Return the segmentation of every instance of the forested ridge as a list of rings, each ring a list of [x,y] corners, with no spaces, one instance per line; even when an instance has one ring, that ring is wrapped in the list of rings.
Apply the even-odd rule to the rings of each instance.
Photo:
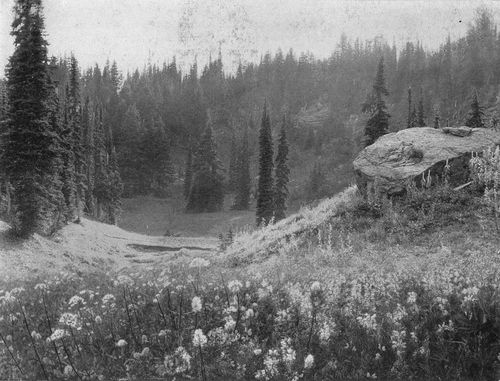
[[[50,79],[55,95],[51,104],[53,119],[73,141],[63,155],[69,166],[68,190],[62,187],[68,205],[74,197],[80,205],[75,213],[84,212],[110,222],[114,222],[120,196],[130,197],[143,194],[167,197],[174,183],[182,183],[190,174],[186,164],[189,155],[195,155],[209,120],[213,131],[214,159],[227,192],[234,190],[234,172],[231,165],[242,160],[234,156],[245,141],[252,190],[257,186],[258,134],[263,108],[266,101],[274,141],[276,146],[282,121],[288,119],[287,136],[290,147],[290,197],[296,200],[309,200],[337,191],[349,182],[350,161],[361,147],[362,131],[368,115],[361,110],[373,83],[379,62],[383,57],[390,131],[406,128],[409,120],[408,89],[412,90],[414,106],[420,121],[428,125],[456,125],[465,123],[474,93],[485,112],[485,126],[497,126],[500,77],[500,35],[489,10],[480,9],[466,36],[455,41],[447,38],[436,51],[425,50],[419,42],[409,42],[400,50],[380,37],[369,41],[351,40],[343,34],[329,59],[318,59],[307,53],[297,53],[292,50],[264,54],[259,63],[240,64],[234,73],[225,71],[221,52],[202,68],[195,62],[186,73],[181,70],[173,57],[162,65],[151,64],[123,75],[115,62],[82,70],[75,57],[49,59]],[[8,115],[6,81],[1,82],[0,118],[5,120]],[[4,182],[2,194],[8,193]]]

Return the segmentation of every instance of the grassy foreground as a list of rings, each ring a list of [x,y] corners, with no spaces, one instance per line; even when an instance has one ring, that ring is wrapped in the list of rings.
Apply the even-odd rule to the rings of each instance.
[[[226,253],[209,260],[197,258],[186,264],[132,270],[118,274],[78,275],[69,273],[51,278],[26,280],[23,284],[3,284],[0,293],[0,379],[139,380],[175,380],[191,379],[214,380],[254,379],[271,380],[410,380],[496,380],[500,375],[500,259],[497,252],[498,238],[491,216],[478,195],[439,188],[433,192],[415,194],[400,205],[365,204],[353,189],[312,209],[305,210],[274,226],[255,232],[240,235]]]

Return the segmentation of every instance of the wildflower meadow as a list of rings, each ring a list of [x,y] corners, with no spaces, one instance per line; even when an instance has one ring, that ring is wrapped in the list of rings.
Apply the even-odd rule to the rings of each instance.
[[[479,273],[472,268],[460,269],[450,266],[420,273],[404,269],[389,273],[376,271],[353,275],[338,273],[328,279],[319,279],[301,283],[272,281],[256,273],[244,279],[207,279],[203,272],[209,261],[197,258],[183,270],[165,269],[158,273],[151,269],[141,272],[100,276],[65,274],[41,281],[33,280],[14,288],[0,290],[0,380],[44,380],[54,379],[77,380],[236,380],[361,380],[380,379],[461,380],[498,379],[500,368],[500,273],[496,267]]]

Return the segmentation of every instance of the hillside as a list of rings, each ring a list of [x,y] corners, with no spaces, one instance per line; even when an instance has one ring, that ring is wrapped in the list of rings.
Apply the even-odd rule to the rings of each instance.
[[[148,236],[129,232],[114,226],[85,219],[79,224],[68,224],[52,238],[46,238],[36,234],[28,240],[20,241],[11,238],[8,233],[9,226],[0,220],[0,277],[9,278],[27,278],[33,275],[59,272],[64,269],[75,271],[79,273],[108,271],[112,270],[117,271],[123,268],[144,265],[149,266],[167,261],[182,261],[193,257],[204,256],[216,248],[217,243],[216,239],[207,238],[163,237]]]
[[[486,274],[494,268],[500,268],[500,236],[496,230],[493,216],[490,209],[484,205],[481,194],[475,194],[469,190],[455,191],[442,187],[427,191],[417,191],[404,200],[371,205],[361,198],[354,185],[337,195],[322,201],[315,207],[306,207],[278,223],[253,232],[241,234],[221,257],[221,266],[238,273],[258,273],[273,277],[279,274],[292,281],[329,278],[337,274],[358,274],[367,271],[377,271],[387,273],[413,269],[418,273],[448,267],[484,269]]]

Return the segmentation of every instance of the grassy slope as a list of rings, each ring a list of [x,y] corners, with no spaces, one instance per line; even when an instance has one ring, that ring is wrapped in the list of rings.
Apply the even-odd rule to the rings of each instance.
[[[468,206],[450,204],[453,211],[423,216],[416,221],[409,221],[402,211],[388,206],[382,219],[363,216],[354,216],[361,200],[353,186],[336,196],[322,201],[316,208],[305,208],[277,224],[258,231],[237,235],[235,242],[221,257],[219,266],[237,273],[260,273],[280,280],[305,281],[330,278],[342,274],[376,271],[389,274],[404,269],[423,271],[444,267],[473,268],[478,272],[495,268],[500,269],[500,236],[494,228],[494,222],[487,209],[478,207],[471,202]]]

